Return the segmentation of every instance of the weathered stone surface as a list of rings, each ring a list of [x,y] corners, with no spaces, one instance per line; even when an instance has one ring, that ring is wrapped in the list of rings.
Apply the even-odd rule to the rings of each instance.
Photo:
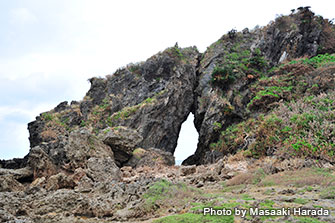
[[[194,165],[190,166],[182,166],[180,170],[180,174],[181,176],[185,176],[190,175],[196,172],[196,166]]]
[[[66,169],[73,171],[78,168],[86,168],[89,158],[109,158],[113,159],[114,155],[112,149],[106,145],[86,128],[81,128],[81,129],[73,131],[69,136],[66,146],[64,148],[64,152],[66,159],[63,161]]]
[[[0,168],[0,176],[3,176],[10,175],[14,177],[14,179],[18,180],[18,181],[23,183],[27,182],[31,182],[33,177],[33,171],[29,168],[25,167],[27,168],[15,169],[4,169]]]
[[[16,180],[13,176],[9,175],[0,175],[0,192],[7,192],[20,191],[24,189],[23,185]]]
[[[32,169],[34,174],[34,178],[37,178],[45,176],[49,176],[53,175],[57,172],[57,168],[56,166],[47,154],[38,146],[32,148],[29,153],[28,166]]]
[[[109,181],[116,180],[120,180],[120,171],[114,161],[111,157],[107,157],[109,158],[90,158],[88,161],[87,166],[88,170],[87,171],[87,175],[92,179],[97,182]]]
[[[157,165],[163,165],[170,166],[175,164],[175,159],[173,155],[169,152],[166,152],[158,149],[152,148],[146,149],[146,150],[139,148],[138,148],[133,151],[132,156],[126,165],[129,165],[135,168],[135,167],[146,166],[153,167]]]
[[[43,145],[45,149],[43,149],[39,146],[32,148],[29,154],[28,167],[33,169],[34,178],[47,177],[52,176],[62,171],[75,172],[77,168],[82,168],[94,178],[98,178],[101,180],[108,174],[112,174],[114,178],[118,178],[117,170],[118,168],[114,166],[114,155],[112,149],[101,141],[86,128],[81,128],[70,133],[65,142],[64,143],[65,145],[54,150],[50,150],[48,155],[45,151],[49,148],[49,144]],[[57,185],[53,186],[50,185],[46,186],[50,188],[54,187],[59,188]],[[105,170],[111,171],[110,173]],[[59,154],[63,154],[60,157]],[[105,178],[106,181],[109,178]]]
[[[90,78],[91,88],[81,102],[62,102],[51,111],[43,113],[29,124],[31,150],[25,158],[6,161],[0,161],[0,222],[112,222],[145,220],[167,214],[192,212],[194,203],[222,205],[222,198],[226,201],[228,192],[220,198],[214,198],[203,196],[194,189],[184,190],[190,187],[205,188],[204,192],[213,191],[222,191],[222,181],[232,178],[231,185],[238,184],[238,178],[244,184],[244,179],[252,181],[256,170],[261,169],[260,174],[274,174],[285,171],[291,171],[314,167],[334,168],[333,164],[323,161],[316,162],[312,160],[277,156],[272,148],[265,154],[269,157],[258,160],[243,155],[227,156],[244,150],[255,141],[254,136],[246,135],[237,139],[244,143],[235,148],[229,147],[222,150],[216,150],[212,148],[227,127],[268,111],[261,105],[280,103],[275,95],[267,96],[247,108],[253,93],[252,85],[258,81],[269,67],[293,58],[304,56],[313,56],[321,52],[333,53],[335,40],[331,35],[335,32],[334,26],[327,21],[317,17],[305,7],[289,16],[279,17],[272,23],[265,27],[239,32],[231,31],[207,49],[204,54],[200,54],[195,47],[186,48],[172,47],[140,63],[127,65],[106,78]],[[181,126],[191,111],[195,116],[195,126],[200,135],[196,153],[183,162],[186,166],[168,166],[174,164],[173,156]],[[304,78],[300,81],[310,86],[317,84],[324,93],[335,87],[334,66],[317,68],[307,65],[299,66],[292,64],[282,70],[296,76],[297,70],[303,71]],[[266,58],[264,67],[257,69],[250,62],[244,70],[235,69],[231,70],[234,81],[221,82],[219,88],[213,81],[216,77],[212,76],[214,68],[231,63],[229,56],[237,56],[242,53],[247,54],[245,59]],[[282,206],[284,202],[294,202],[299,196],[296,190],[285,187],[279,190],[266,188],[267,192],[263,198],[254,198],[240,205],[245,205],[258,207],[273,193],[295,196],[274,198],[277,206]],[[318,197],[321,187],[309,188],[302,197],[319,206],[324,204],[334,210],[334,202]],[[260,189],[249,185],[234,191],[233,198],[240,202],[240,195],[248,191],[252,194],[259,194]],[[179,189],[182,191],[166,213],[164,195]],[[274,70],[271,77],[284,74]],[[328,216],[326,221],[334,222],[334,217]],[[161,182],[151,188],[149,196],[148,189],[157,181]],[[183,199],[188,193],[192,195],[191,199]],[[177,202],[185,200],[189,202],[181,205]],[[155,199],[162,199],[162,203],[156,203]],[[254,223],[261,220],[253,218]],[[302,87],[302,93],[308,90]],[[317,178],[308,183],[317,182]]]
[[[128,161],[132,155],[133,150],[134,150],[139,143],[143,140],[142,136],[135,130],[124,127],[117,127],[115,128],[108,128],[102,131],[102,134],[98,137],[102,139],[101,140],[113,150],[115,158],[115,160],[119,166]]]
[[[64,188],[73,189],[75,186],[75,184],[72,178],[63,173],[59,173],[59,174],[54,175],[48,178],[47,183],[45,188],[48,190],[55,190]]]
[[[66,109],[70,107],[68,107],[68,103],[69,102],[66,101],[62,102],[55,107],[54,110],[56,112],[60,112],[65,110]]]
[[[197,98],[195,102],[195,126],[199,133],[199,141],[196,153],[182,163],[185,165],[204,163],[212,163],[227,155],[236,151],[221,151],[221,154],[209,150],[210,144],[218,141],[220,130],[225,129],[232,124],[241,122],[250,116],[247,111],[247,105],[250,101],[250,85],[254,83],[254,79],[258,74],[242,73],[239,71],[234,71],[235,81],[219,88],[215,87],[211,84],[211,76],[215,67],[229,63],[229,59],[225,58],[229,54],[240,54],[247,49],[253,54],[258,50],[267,61],[270,67],[278,64],[281,58],[290,59],[306,56],[316,56],[324,43],[319,41],[324,31],[322,27],[327,26],[327,22],[316,16],[307,8],[303,8],[296,13],[286,16],[279,17],[272,23],[265,27],[259,28],[246,32],[237,32],[233,36],[225,35],[206,50],[200,62],[199,69],[199,76],[198,85],[196,89]],[[220,128],[216,128],[215,123],[223,123]],[[326,41],[332,41],[331,37]],[[250,68],[248,72],[253,72]]]

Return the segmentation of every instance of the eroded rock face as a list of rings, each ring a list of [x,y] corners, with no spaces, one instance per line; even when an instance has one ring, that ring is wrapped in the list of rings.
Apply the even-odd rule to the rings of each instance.
[[[28,156],[23,157],[25,158],[16,158],[9,160],[0,160],[0,168],[12,169],[16,169],[23,168],[27,165],[27,160]]]
[[[69,104],[65,102],[60,103],[55,109],[41,114],[34,122],[29,123],[28,127],[30,134],[31,153],[28,157],[28,165],[34,169],[35,178],[54,174],[60,169],[73,172],[77,168],[86,168],[88,159],[93,158],[111,157],[120,167],[131,158],[133,150],[138,146],[145,149],[157,148],[173,154],[177,141],[181,125],[193,109],[195,95],[194,91],[197,79],[196,70],[199,54],[195,47],[181,49],[177,47],[172,47],[150,58],[142,63],[129,65],[119,70],[112,76],[105,78],[90,78],[91,87],[83,101]]]
[[[248,105],[252,98],[252,91],[251,87],[260,77],[260,75],[275,65],[284,61],[305,56],[310,57],[326,51],[321,50],[327,48],[327,52],[335,52],[334,48],[330,49],[329,44],[333,39],[329,33],[335,34],[334,28],[330,31],[328,20],[324,20],[322,17],[316,16],[307,8],[302,8],[297,11],[299,12],[286,16],[279,17],[267,26],[250,31],[246,29],[241,32],[237,32],[233,31],[226,35],[210,46],[202,56],[198,70],[199,76],[198,84],[196,91],[197,98],[195,102],[195,126],[199,134],[199,140],[196,152],[182,163],[188,165],[204,163],[212,163],[226,155],[236,152],[228,150],[218,152],[210,149],[212,143],[218,142],[220,132],[233,124],[238,123],[250,117],[255,117],[261,112],[267,112],[259,108],[253,110],[251,105],[249,108],[252,112],[248,112]],[[251,63],[244,63],[249,68],[243,71],[243,66],[233,69],[230,77],[226,76],[227,80],[216,81],[220,84],[214,85],[212,74],[217,67],[225,68],[233,63],[243,64],[243,59],[251,58]],[[278,99],[270,95],[261,99],[266,104],[270,104]],[[265,59],[263,66],[259,66],[258,61],[260,55]],[[236,57],[240,57],[240,61],[236,60]],[[323,38],[326,34],[329,38]]]
[[[140,64],[132,65],[118,71],[112,76],[105,79],[91,79],[92,86],[87,95],[89,103],[83,110],[90,110],[91,114],[87,117],[88,122],[95,117],[102,121],[96,127],[103,129],[106,127],[124,126],[136,130],[141,136],[143,140],[137,145],[145,149],[152,147],[157,148],[173,153],[176,146],[178,136],[181,125],[193,108],[194,94],[194,90],[196,83],[196,73],[197,59],[199,55],[196,48],[191,48],[181,49],[174,47],[166,50],[150,58],[145,62]],[[92,113],[96,108],[96,104],[106,107],[105,111],[95,116]]]
[[[159,149],[153,148],[145,149],[145,150],[141,148],[138,148],[133,151],[132,156],[126,165],[134,168],[144,166],[148,166],[152,167],[161,165],[162,166],[171,166],[175,164],[175,159],[173,155],[169,152],[166,152]]]
[[[101,135],[99,136],[105,144],[109,146],[113,151],[115,156],[115,160],[119,166],[128,161],[132,156],[132,154],[137,145],[143,140],[142,136],[135,130],[130,129],[125,127],[118,127],[114,128],[108,128],[102,131]]]
[[[59,159],[59,155],[56,153],[48,153],[39,146],[32,148],[29,154],[28,167],[32,169],[35,180],[44,178],[44,180],[36,180],[33,184],[43,185],[50,190],[54,190],[64,188],[73,188],[78,185],[82,178],[84,180],[88,178],[93,182],[99,182],[116,180],[120,180],[120,173],[119,168],[115,165],[114,154],[112,148],[99,139],[86,128],[81,128],[70,133],[66,140],[64,147],[59,148],[59,152],[63,154],[63,159]]]
[[[210,145],[218,141],[221,131],[250,117],[256,117],[261,111],[262,102],[255,102],[254,107],[248,107],[254,93],[251,87],[271,67],[287,60],[304,56],[314,56],[319,53],[334,52],[334,26],[328,21],[310,11],[308,7],[302,7],[295,13],[277,18],[267,26],[249,31],[245,29],[241,32],[231,31],[209,47],[204,54],[200,54],[195,47],[182,48],[175,46],[153,56],[144,62],[129,65],[104,78],[90,78],[91,88],[81,102],[62,102],[51,111],[43,113],[28,125],[30,136],[31,152],[24,161],[0,162],[3,168],[10,167],[21,168],[27,164],[34,169],[35,177],[41,177],[56,173],[60,169],[73,172],[78,168],[86,169],[89,158],[111,157],[119,167],[129,161],[135,148],[149,149],[154,148],[174,154],[180,129],[190,112],[195,114],[195,126],[200,135],[196,153],[183,162],[189,165],[196,164],[211,163],[236,150],[214,151]],[[243,64],[239,68],[229,66],[231,75],[223,77],[213,75],[217,68],[222,68],[221,72],[225,73],[224,67],[236,62]],[[268,103],[276,102],[276,96],[268,95],[263,98]],[[89,141],[94,141],[93,148]],[[43,170],[42,166],[49,167]]]
[[[51,176],[57,173],[57,168],[56,166],[49,156],[38,146],[36,146],[30,150],[28,164],[29,167],[32,168],[34,174],[34,178],[36,178],[46,176]]]
[[[120,171],[114,161],[115,160],[110,157],[106,157],[108,158],[90,158],[88,161],[87,165],[88,169],[87,174],[90,178],[97,182],[102,182],[107,180],[110,181],[116,180],[120,180]]]
[[[328,21],[314,15],[308,8],[301,8],[297,13],[282,17],[265,27],[239,32],[232,31],[210,46],[202,56],[195,47],[182,49],[173,47],[155,55],[143,63],[131,64],[104,78],[90,78],[91,88],[81,102],[62,102],[51,111],[43,113],[28,125],[31,149],[28,155],[23,159],[0,161],[0,222],[105,222],[145,220],[159,216],[156,211],[163,207],[154,206],[148,209],[148,197],[144,196],[155,181],[160,181],[160,186],[169,185],[166,180],[185,184],[208,190],[212,185],[216,191],[222,189],[221,181],[243,174],[248,175],[248,171],[260,168],[267,174],[313,167],[334,168],[333,164],[326,162],[316,162],[310,159],[273,156],[273,152],[263,159],[247,158],[240,154],[229,156],[239,150],[244,151],[256,139],[248,135],[236,144],[240,145],[237,149],[232,147],[221,150],[212,149],[212,144],[217,142],[223,131],[234,124],[268,111],[265,105],[279,103],[279,96],[269,95],[249,106],[250,101],[256,90],[255,83],[259,83],[263,73],[270,67],[286,60],[303,56],[313,56],[319,53],[333,53],[335,44],[334,26]],[[297,82],[306,83],[297,92],[304,93],[307,87],[317,83],[318,87],[308,89],[312,92],[334,90],[335,81],[334,77],[335,69],[333,65],[319,69],[306,65],[298,65],[290,64],[270,74],[276,77],[292,74]],[[174,166],[174,153],[181,125],[186,119],[190,112],[195,113],[195,126],[200,135],[196,153],[183,162],[186,166]],[[184,206],[177,211],[174,206],[164,214],[182,213],[186,210],[192,210],[191,206]],[[213,75],[216,68],[221,68],[222,77]],[[261,90],[266,88],[270,78],[258,86]],[[200,202],[208,204],[208,197]],[[169,192],[162,187],[162,193]],[[235,66],[237,62],[241,63],[240,67]],[[284,190],[281,194],[291,192]],[[238,194],[246,192],[242,189]],[[189,200],[195,203],[199,200]]]
[[[88,160],[91,158],[95,158],[100,159],[109,158],[114,159],[114,154],[111,148],[105,144],[96,136],[92,132],[85,128],[81,128],[81,129],[73,131],[70,135],[67,143],[64,149],[66,156],[66,161],[65,165],[67,170],[73,171],[78,168],[83,168],[87,167]]]
[[[9,192],[20,191],[24,189],[23,185],[18,182],[12,175],[5,175],[1,176],[0,174],[0,192]]]

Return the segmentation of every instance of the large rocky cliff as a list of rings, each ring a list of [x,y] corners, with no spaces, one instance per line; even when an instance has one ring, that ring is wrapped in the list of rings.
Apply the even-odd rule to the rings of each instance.
[[[299,8],[297,13],[293,13],[288,16],[280,16],[265,27],[252,30],[245,29],[241,32],[231,31],[209,47],[201,57],[198,69],[198,84],[195,92],[196,96],[195,105],[195,125],[199,133],[199,141],[197,150],[194,156],[189,157],[184,164],[195,164],[213,162],[219,157],[233,152],[243,147],[223,151],[211,150],[209,144],[218,142],[221,131],[234,124],[239,123],[260,113],[267,114],[262,108],[249,109],[248,105],[260,90],[264,90],[264,78],[275,75],[274,70],[282,63],[301,57],[310,57],[326,53],[334,53],[335,48],[334,41],[334,26],[328,21],[310,11],[308,7]],[[267,101],[264,96],[261,100],[270,105],[274,101]],[[255,86],[262,86],[262,89],[255,89]],[[323,90],[319,89],[318,94]],[[285,98],[281,97],[277,101]]]
[[[288,16],[279,16],[267,26],[251,30],[245,29],[241,32],[232,30],[210,46],[202,55],[195,47],[184,48],[172,47],[151,57],[147,61],[128,65],[116,71],[113,75],[102,78],[90,78],[91,88],[81,102],[72,101],[70,105],[64,101],[51,111],[43,113],[28,125],[31,150],[28,156],[23,160],[11,161],[11,165],[4,162],[2,166],[23,167],[27,162],[34,166],[31,161],[38,148],[49,159],[56,169],[72,162],[71,148],[78,135],[85,131],[87,140],[94,138],[98,144],[107,145],[110,151],[109,155],[119,167],[125,165],[133,155],[135,148],[156,148],[173,155],[181,126],[191,111],[195,116],[194,124],[199,134],[199,141],[195,154],[185,160],[183,164],[200,164],[213,162],[227,154],[236,152],[240,148],[220,149],[210,146],[220,141],[220,134],[229,127],[261,114],[266,114],[272,109],[266,109],[253,100],[264,87],[264,78],[282,74],[274,72],[278,65],[296,58],[310,57],[335,51],[334,25],[328,20],[314,14],[308,7],[303,7]],[[282,95],[274,100],[268,96],[262,98],[261,103],[270,104],[280,101],[290,101]],[[316,67],[305,67],[306,72],[312,72]],[[315,94],[322,92],[326,89],[317,89]],[[92,155],[87,155],[87,160]]]
[[[93,137],[97,137],[111,147],[115,155],[116,162],[121,166],[130,159],[135,148],[140,147],[145,149],[156,148],[173,154],[177,143],[178,136],[181,126],[193,108],[195,96],[194,91],[196,84],[196,70],[199,54],[196,48],[192,47],[184,49],[173,47],[150,58],[146,62],[129,65],[116,71],[113,75],[105,78],[90,78],[91,87],[82,102],[72,102],[70,106],[66,101],[58,105],[54,110],[44,113],[28,126],[30,134],[31,147],[42,146],[44,151],[59,165],[70,160],[64,149],[68,143],[73,132],[86,130]],[[129,140],[133,142],[132,148],[125,148],[129,145],[115,145],[117,137],[129,138],[137,138]]]
[[[159,206],[148,206],[144,195],[166,184],[165,180],[150,189],[150,185],[161,177],[171,180],[181,180],[201,188],[208,182],[213,183],[231,178],[238,172],[245,172],[251,166],[261,166],[269,174],[316,165],[329,166],[335,163],[334,109],[335,105],[335,26],[328,20],[316,15],[305,6],[286,16],[280,16],[266,26],[238,32],[234,29],[224,35],[200,54],[196,47],[182,48],[175,46],[162,51],[143,62],[128,65],[119,69],[112,75],[102,78],[94,77],[90,79],[91,87],[82,101],[63,102],[50,111],[42,113],[32,122],[28,124],[30,145],[30,151],[24,159],[0,160],[0,220],[11,221],[23,219],[27,222],[72,222],[79,219],[84,222],[100,222],[112,220],[149,219]],[[188,167],[165,167],[174,165],[174,154],[181,126],[191,112],[195,117],[194,124],[200,136],[195,154],[184,160],[183,165],[200,165]],[[233,154],[246,160],[240,162],[226,157]],[[184,188],[182,194],[188,192],[183,186],[178,184],[176,188]]]

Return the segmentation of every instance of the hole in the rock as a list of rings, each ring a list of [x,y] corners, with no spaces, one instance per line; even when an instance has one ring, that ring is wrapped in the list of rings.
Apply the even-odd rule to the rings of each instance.
[[[177,144],[177,146],[174,153],[176,164],[176,165],[180,165],[182,162],[184,160],[195,153],[197,147],[198,139],[198,133],[195,127],[193,122],[194,120],[194,114],[190,113],[187,119],[182,125]]]
[[[31,184],[29,183],[32,183],[34,179],[33,180],[33,175],[29,176],[22,177],[16,180],[19,180],[17,181],[23,184],[27,183]]]

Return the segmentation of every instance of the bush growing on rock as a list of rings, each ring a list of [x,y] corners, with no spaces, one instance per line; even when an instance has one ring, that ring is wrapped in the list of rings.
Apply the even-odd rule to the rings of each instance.
[[[335,117],[335,92],[333,91],[326,94],[321,94],[317,96],[308,96],[289,103],[281,103],[276,110],[265,116],[261,115],[256,118],[252,118],[238,124],[233,125],[222,132],[219,143],[213,144],[213,149],[229,152],[235,152],[240,149],[246,150],[245,155],[256,157],[275,154],[286,157],[297,156],[308,157],[330,161],[335,161],[335,136],[334,131],[335,127],[334,123]]]

